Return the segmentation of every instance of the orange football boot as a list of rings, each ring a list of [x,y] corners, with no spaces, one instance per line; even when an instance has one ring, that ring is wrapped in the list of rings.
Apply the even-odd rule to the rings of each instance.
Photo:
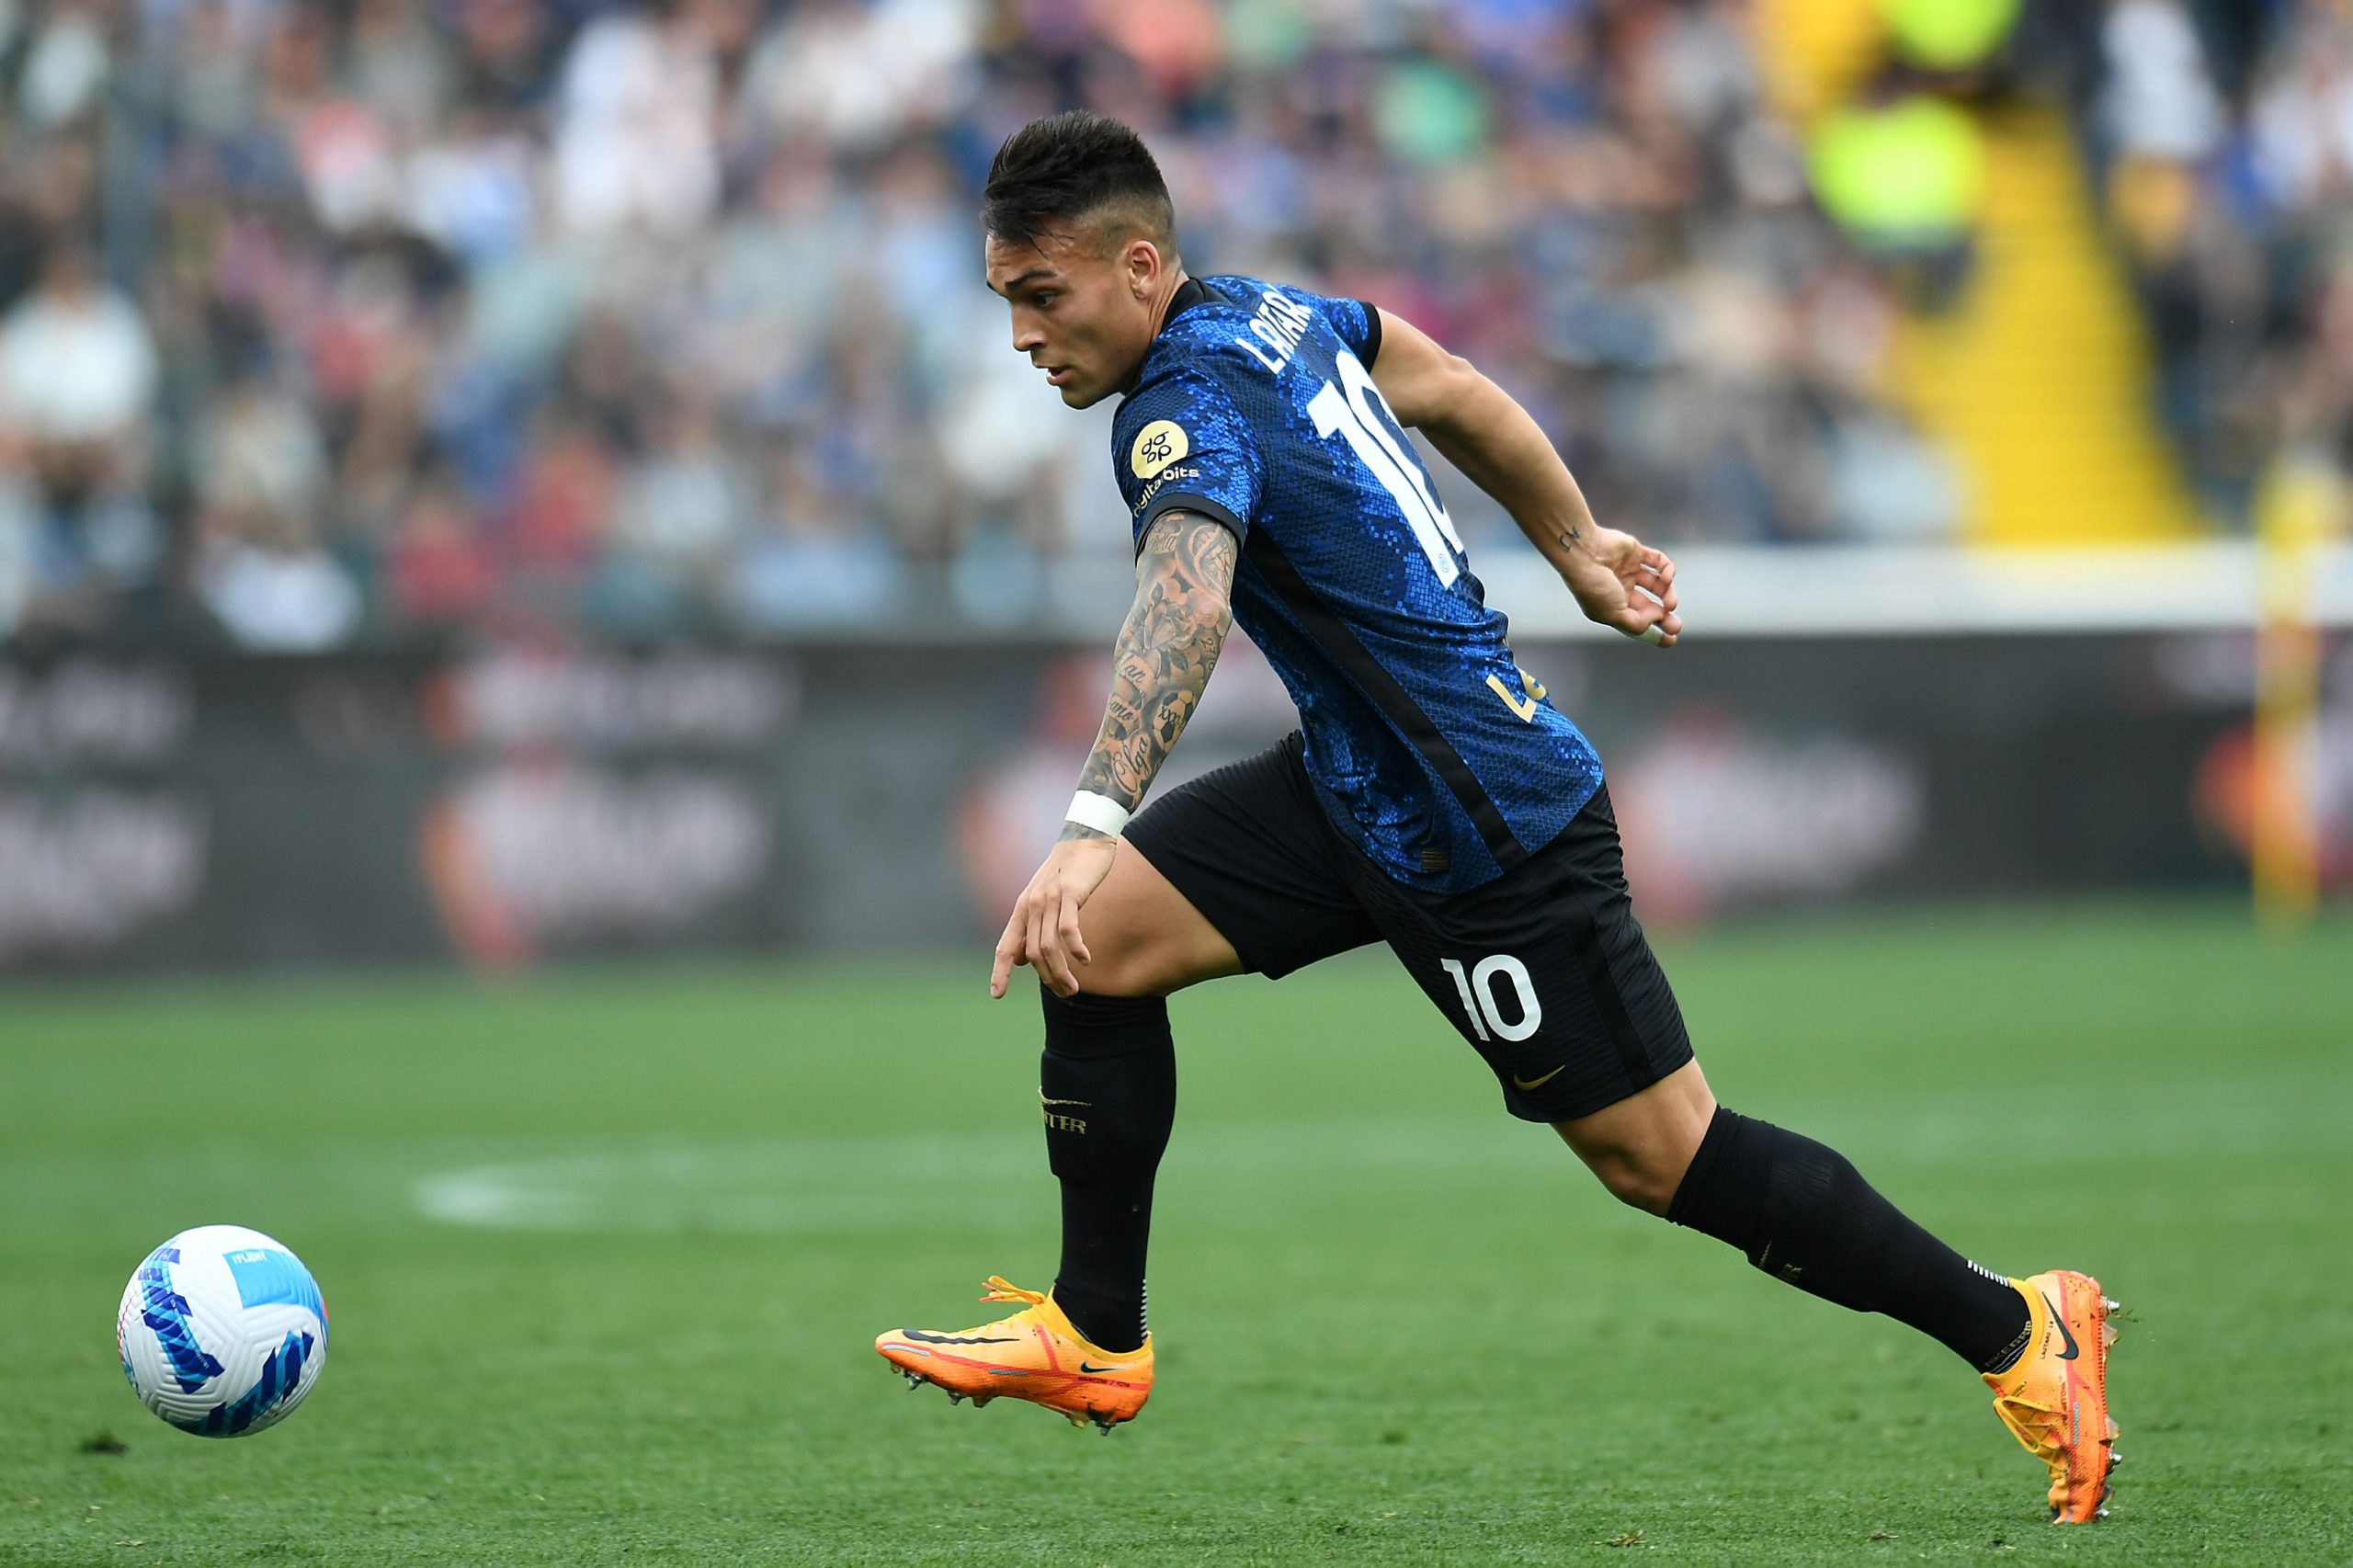
[[[1080,1334],[1051,1295],[1027,1290],[992,1275],[983,1301],[1023,1301],[1023,1310],[994,1323],[955,1332],[904,1329],[878,1335],[874,1347],[915,1388],[927,1381],[947,1390],[953,1403],[970,1397],[977,1407],[1003,1395],[1030,1401],[1064,1415],[1076,1426],[1091,1421],[1106,1435],[1117,1425],[1134,1419],[1149,1397],[1154,1377],[1154,1353],[1149,1335],[1138,1350],[1115,1354],[1101,1350]]]
[[[2105,1298],[2096,1278],[2073,1271],[2054,1270],[2011,1282],[2028,1301],[2030,1315],[2027,1350],[2015,1366],[2005,1372],[1984,1374],[1984,1381],[1995,1391],[1995,1411],[2028,1449],[2047,1463],[2052,1478],[2048,1497],[2052,1523],[2086,1523],[2107,1515],[2110,1473],[2120,1460],[2111,1447],[2120,1430],[2109,1414],[2106,1386],[2107,1356],[2118,1332],[2109,1319],[2118,1304]]]

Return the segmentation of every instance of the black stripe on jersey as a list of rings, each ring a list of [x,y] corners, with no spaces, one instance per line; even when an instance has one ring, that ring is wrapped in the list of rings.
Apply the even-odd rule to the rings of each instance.
[[[1358,357],[1360,363],[1368,369],[1373,369],[1381,347],[1383,327],[1379,307],[1369,301],[1359,300],[1356,302],[1365,311],[1368,323],[1368,331],[1365,346]]]
[[[1527,850],[1516,840],[1502,814],[1455,747],[1330,606],[1317,595],[1262,529],[1246,536],[1243,552],[1308,633],[1375,704],[1431,767],[1465,811],[1500,869],[1508,870],[1528,860]]]

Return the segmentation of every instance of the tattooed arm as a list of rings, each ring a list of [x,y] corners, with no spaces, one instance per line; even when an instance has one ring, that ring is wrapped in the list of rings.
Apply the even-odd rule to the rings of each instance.
[[[1231,625],[1230,592],[1240,549],[1234,534],[1208,516],[1176,508],[1153,521],[1137,561],[1138,589],[1116,645],[1111,695],[1096,744],[1082,771],[1078,788],[1108,797],[1128,810],[1136,809],[1199,703]],[[1077,913],[1109,872],[1120,840],[1089,827],[1065,822],[1060,841],[1016,903],[996,949],[990,990],[1003,997],[1013,967],[1030,964],[1055,993],[1067,996],[1078,990],[1071,961],[1090,962]]]
[[[1505,390],[1404,320],[1383,311],[1373,381],[1401,423],[1420,429],[1445,458],[1501,505],[1561,575],[1588,618],[1633,636],[1671,645],[1680,630],[1672,560],[1626,533],[1597,524],[1575,480],[1532,416]]]
[[[1138,592],[1120,635],[1114,660],[1114,680],[1103,724],[1079,779],[1079,789],[1107,796],[1133,812],[1196,708],[1231,627],[1230,593],[1240,546],[1233,532],[1207,516],[1177,509],[1164,514],[1152,525],[1138,560]],[[1064,823],[1062,839],[1108,836],[1079,824]]]

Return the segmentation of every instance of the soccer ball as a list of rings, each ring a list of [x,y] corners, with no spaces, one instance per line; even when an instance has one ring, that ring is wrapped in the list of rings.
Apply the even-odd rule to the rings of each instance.
[[[264,1233],[234,1225],[210,1225],[186,1230],[152,1252],[128,1283],[118,1317],[118,1345],[124,1374],[146,1407],[181,1430],[210,1437],[235,1437],[256,1432],[280,1420],[305,1398],[323,1369],[328,1336],[327,1314],[313,1277],[290,1250]]]

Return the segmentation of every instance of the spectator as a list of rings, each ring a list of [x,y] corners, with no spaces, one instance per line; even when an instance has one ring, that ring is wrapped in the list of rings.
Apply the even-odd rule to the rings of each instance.
[[[199,555],[197,580],[203,602],[236,642],[252,651],[267,653],[316,652],[347,642],[360,626],[364,606],[349,574],[327,552],[302,521],[276,514],[257,514],[241,529],[222,531],[205,542]]]
[[[139,312],[126,298],[97,278],[93,255],[82,244],[66,243],[57,245],[35,290],[12,310],[0,326],[0,414],[17,435],[38,445],[80,449],[95,459],[125,447],[142,428],[154,386],[155,362],[153,345]]]
[[[328,472],[325,450],[315,424],[301,403],[279,390],[256,367],[213,393],[194,463],[198,494],[212,529],[233,531],[308,524],[320,515]]]
[[[100,6],[95,0],[68,0],[50,9],[34,26],[17,77],[17,107],[25,122],[37,130],[54,131],[87,114],[105,85],[112,64]]]
[[[29,473],[35,517],[34,585],[28,610],[73,622],[89,622],[108,592],[150,582],[161,565],[163,534],[141,491],[144,437],[157,373],[153,347],[144,324],[130,301],[97,279],[91,252],[75,243],[60,243],[44,267],[40,284],[0,323],[0,426]]]
[[[461,623],[482,617],[494,603],[500,584],[479,519],[456,477],[445,468],[430,471],[408,497],[395,524],[387,560],[391,606],[399,621],[415,627]]]
[[[856,626],[887,617],[900,591],[898,563],[882,531],[862,524],[841,496],[830,493],[806,444],[794,442],[782,449],[772,462],[764,528],[746,543],[734,575],[743,619],[756,631],[775,631],[811,626]]]
[[[669,237],[686,234],[708,220],[719,192],[719,174],[712,133],[717,109],[717,73],[699,6],[685,0],[636,11],[609,11],[582,31],[565,63],[553,154],[558,209],[568,228],[595,235],[635,225]]]
[[[2207,71],[2192,20],[2182,0],[2112,0],[2102,35],[2108,85],[2102,103],[2101,126],[2121,155],[2195,164],[2211,149],[2221,131],[2221,104]]]
[[[704,599],[720,592],[722,569],[733,557],[749,525],[750,494],[740,465],[722,445],[711,410],[691,392],[663,397],[650,420],[649,450],[620,488],[614,508],[612,537],[650,574],[688,599]]]

